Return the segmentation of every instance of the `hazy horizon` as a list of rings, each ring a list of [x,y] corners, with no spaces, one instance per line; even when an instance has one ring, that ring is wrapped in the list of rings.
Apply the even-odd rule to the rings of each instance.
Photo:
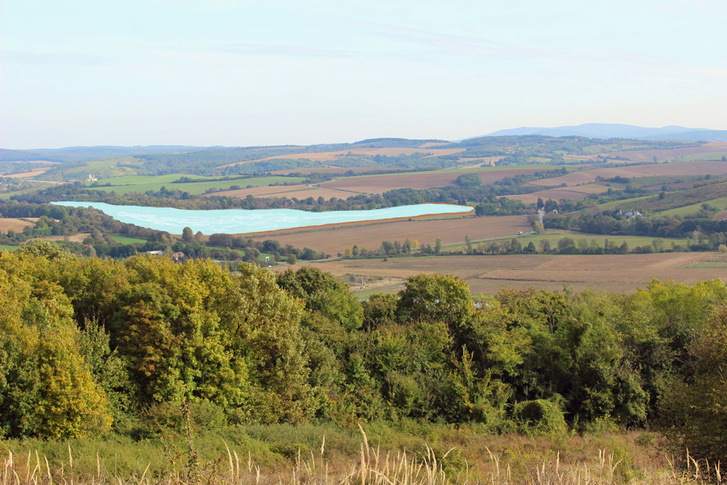
[[[557,1],[544,4],[516,0],[505,5],[487,5],[469,0],[446,5],[432,2],[358,2],[343,4],[320,1],[261,3],[214,0],[207,2],[152,0],[113,4],[76,0],[60,3],[43,0],[6,0],[2,4],[2,88],[0,92],[0,148],[17,149],[106,146],[184,145],[189,146],[258,146],[342,143],[377,137],[459,140],[512,128],[573,126],[588,123],[616,123],[649,127],[680,126],[718,130],[727,130],[727,33],[723,28],[727,7],[723,0],[620,1],[597,4]]]

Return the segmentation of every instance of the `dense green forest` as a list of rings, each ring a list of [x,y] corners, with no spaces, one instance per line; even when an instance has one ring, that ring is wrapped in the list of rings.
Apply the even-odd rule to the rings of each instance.
[[[464,281],[445,275],[421,275],[409,278],[399,294],[377,294],[361,302],[333,276],[307,267],[275,275],[257,266],[243,263],[235,275],[206,259],[177,264],[168,259],[134,256],[122,262],[72,256],[47,241],[0,253],[0,433],[1,438],[65,438],[116,433],[139,439],[152,435],[161,426],[174,426],[187,408],[207,427],[250,424],[335,422],[345,426],[361,421],[414,419],[442,423],[479,423],[492,433],[585,431],[606,425],[627,428],[660,428],[700,458],[727,459],[727,400],[727,286],[717,279],[692,286],[656,281],[630,295],[582,291],[503,290],[492,297],[473,297]]]

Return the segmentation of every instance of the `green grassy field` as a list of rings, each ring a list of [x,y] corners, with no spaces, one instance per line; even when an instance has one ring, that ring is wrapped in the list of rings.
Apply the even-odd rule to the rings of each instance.
[[[638,207],[639,202],[658,197],[657,195],[651,195],[647,196],[639,197],[628,199],[615,201],[599,204],[589,209],[592,212],[597,212],[610,211],[620,209],[629,209],[634,207]]]
[[[126,176],[138,174],[137,170],[143,169],[143,161],[132,157],[120,157],[118,158],[113,158],[90,161],[76,164],[63,164],[56,166],[45,174],[38,177],[40,179],[46,179],[62,181],[77,180],[85,180],[90,173],[99,178],[105,178]]]
[[[727,262],[719,261],[702,261],[689,265],[683,266],[683,268],[688,269],[727,269]]]
[[[675,161],[721,161],[722,157],[727,156],[727,151],[715,151],[717,152],[698,153],[698,154],[679,156],[674,158]]]
[[[15,251],[18,247],[19,246],[1,245],[0,246],[0,250]]]
[[[202,194],[213,188],[225,191],[235,184],[243,188],[249,186],[259,187],[274,184],[292,184],[301,182],[304,177],[287,177],[279,176],[246,178],[242,179],[203,181],[213,177],[204,177],[181,174],[172,174],[156,176],[126,176],[99,180],[97,184],[112,184],[109,186],[91,187],[91,183],[87,183],[91,189],[124,194],[131,192],[143,193],[149,191],[158,191],[163,187],[169,190],[178,190],[195,195]],[[180,183],[172,183],[182,177],[188,177],[203,180],[198,182]]]
[[[147,241],[143,239],[136,238],[125,236],[118,235],[114,235],[110,238],[115,242],[121,244],[129,244],[146,243]]]
[[[701,208],[704,203],[706,203],[718,209],[723,210],[727,209],[727,197],[720,198],[681,207],[660,212],[660,215],[667,216],[685,216],[697,213]]]

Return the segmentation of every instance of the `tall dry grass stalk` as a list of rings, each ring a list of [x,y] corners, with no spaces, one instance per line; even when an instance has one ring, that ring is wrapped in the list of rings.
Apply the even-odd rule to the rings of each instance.
[[[517,465],[497,455],[485,446],[486,454],[480,458],[484,463],[467,463],[463,466],[451,468],[445,464],[454,447],[439,456],[432,447],[426,446],[423,454],[402,450],[382,452],[380,445],[372,446],[364,429],[360,426],[361,442],[357,458],[331,463],[326,454],[326,437],[322,436],[320,449],[303,452],[300,448],[289,469],[263,472],[249,452],[246,462],[224,441],[225,453],[220,459],[209,463],[199,463],[196,453],[185,460],[178,454],[167,461],[167,469],[151,470],[149,463],[140,475],[128,477],[116,476],[106,470],[97,452],[94,471],[83,474],[74,464],[74,459],[70,444],[68,448],[68,458],[53,470],[46,457],[41,458],[37,451],[22,456],[10,451],[2,459],[0,470],[0,485],[44,485],[48,484],[79,485],[181,484],[260,485],[286,484],[297,485],[468,485],[473,484],[510,485],[522,484],[547,485],[677,484],[696,485],[722,482],[720,465],[697,459],[687,453],[687,468],[679,471],[671,460],[668,467],[632,473],[621,459],[605,449],[598,449],[598,456],[588,461],[565,464],[560,453],[516,473]],[[487,463],[487,467],[475,466]]]

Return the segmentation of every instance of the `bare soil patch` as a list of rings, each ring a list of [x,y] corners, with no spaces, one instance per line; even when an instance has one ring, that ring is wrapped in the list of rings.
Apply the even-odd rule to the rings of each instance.
[[[592,256],[566,255],[457,256],[392,258],[385,262],[381,260],[339,260],[311,264],[344,279],[351,274],[361,275],[376,285],[372,288],[378,291],[397,291],[402,288],[404,278],[421,273],[444,273],[456,275],[468,283],[473,294],[493,294],[505,287],[516,289],[534,288],[552,290],[561,290],[567,285],[578,291],[588,288],[604,291],[628,293],[647,286],[652,278],[690,284],[709,279],[724,278],[724,268],[692,268],[686,267],[702,260],[713,261],[715,257],[727,263],[727,256],[713,253],[660,253],[662,254],[596,255]]]
[[[412,242],[416,240],[421,245],[429,244],[433,246],[439,236],[444,244],[457,243],[465,240],[465,236],[469,235],[473,241],[489,239],[516,235],[518,231],[526,232],[531,230],[525,216],[479,217],[470,216],[449,218],[415,218],[411,220],[402,220],[371,222],[330,226],[322,228],[309,228],[294,230],[279,231],[252,235],[258,240],[273,239],[277,240],[283,245],[291,244],[296,247],[308,247],[334,255],[356,245],[360,248],[377,249],[384,240],[404,242],[407,238]]]
[[[663,163],[643,165],[627,165],[618,167],[598,168],[571,173],[558,177],[533,181],[530,185],[549,186],[560,185],[564,183],[568,186],[580,185],[594,182],[598,176],[605,179],[617,176],[631,178],[638,177],[661,176],[714,175],[727,175],[727,163],[723,162],[676,162],[674,163]]]
[[[25,218],[21,219],[15,218],[0,218],[0,233],[6,234],[10,230],[17,232],[22,232],[25,226],[29,226],[34,227],[36,222],[39,218]]]
[[[720,221],[727,220],[727,210],[725,210],[718,212],[714,217],[714,219]]]

